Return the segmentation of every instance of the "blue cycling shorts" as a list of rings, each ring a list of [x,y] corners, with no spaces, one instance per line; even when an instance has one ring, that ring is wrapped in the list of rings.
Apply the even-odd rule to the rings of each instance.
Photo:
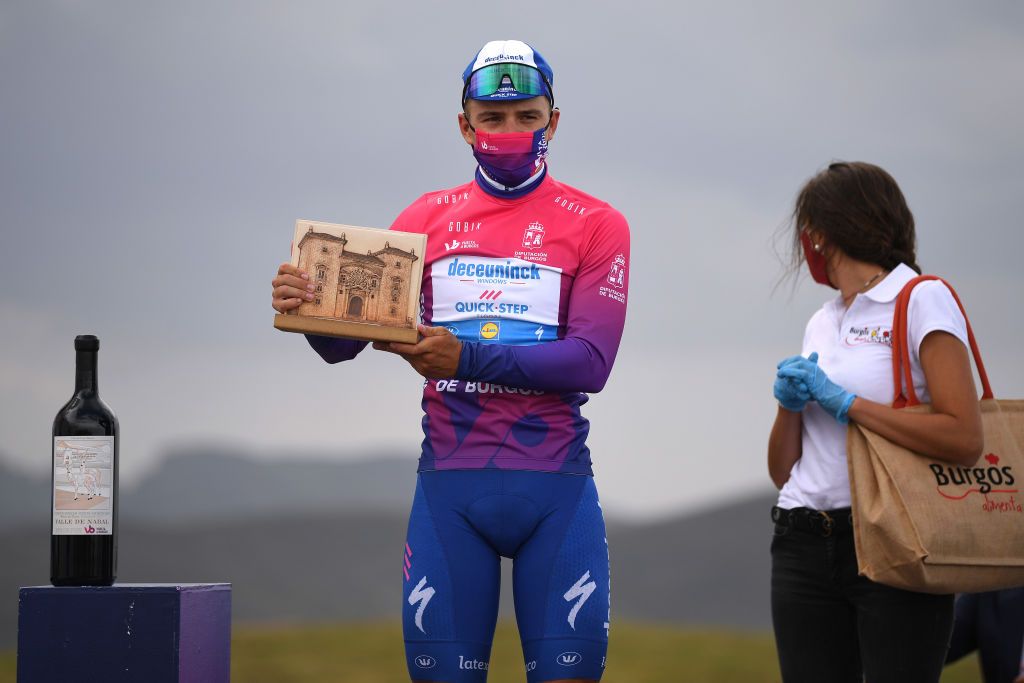
[[[600,679],[605,667],[610,613],[610,581],[608,551],[604,523],[593,478],[586,475],[489,469],[471,470],[423,471],[419,476],[410,518],[403,564],[403,627],[408,668],[412,680],[483,683],[486,679],[499,602],[500,557],[512,558],[515,612],[522,644],[528,683],[565,679]]]

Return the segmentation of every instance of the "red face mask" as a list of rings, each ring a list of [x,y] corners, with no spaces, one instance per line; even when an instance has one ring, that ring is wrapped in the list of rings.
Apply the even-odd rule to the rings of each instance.
[[[826,285],[836,289],[835,285],[831,282],[828,276],[825,255],[814,250],[811,240],[807,232],[801,232],[800,238],[808,268],[813,279],[816,283]]]

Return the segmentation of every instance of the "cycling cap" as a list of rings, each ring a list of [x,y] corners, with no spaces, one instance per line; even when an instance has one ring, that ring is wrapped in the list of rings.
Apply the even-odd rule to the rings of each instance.
[[[484,45],[467,67],[463,74],[464,87],[462,101],[473,99],[490,101],[526,99],[543,95],[553,103],[553,71],[541,55],[525,43],[517,40],[490,41]]]

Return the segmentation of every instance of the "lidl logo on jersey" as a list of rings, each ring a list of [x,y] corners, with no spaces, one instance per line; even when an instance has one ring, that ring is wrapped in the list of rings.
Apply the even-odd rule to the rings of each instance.
[[[528,225],[524,232],[522,245],[524,248],[535,249],[539,248],[543,246],[543,240],[545,232],[544,226],[538,222],[534,221]]]
[[[480,341],[510,344],[532,344],[557,339],[561,286],[561,269],[516,258],[466,257],[450,255],[431,264],[431,281],[433,292],[432,321],[437,324],[445,326],[463,341]]]
[[[479,329],[479,338],[482,340],[491,341],[498,340],[500,336],[500,324],[491,320],[486,322],[481,322]]]

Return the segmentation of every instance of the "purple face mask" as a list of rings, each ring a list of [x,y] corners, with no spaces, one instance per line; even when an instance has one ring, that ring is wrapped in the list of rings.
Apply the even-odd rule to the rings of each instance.
[[[475,129],[476,141],[473,150],[474,156],[485,173],[494,180],[510,188],[519,186],[541,169],[548,152],[546,127],[533,132],[513,133],[488,133]]]

